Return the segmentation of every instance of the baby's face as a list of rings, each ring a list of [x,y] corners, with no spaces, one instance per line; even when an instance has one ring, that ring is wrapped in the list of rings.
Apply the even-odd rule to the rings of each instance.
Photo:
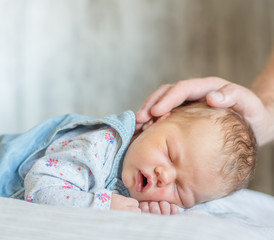
[[[197,203],[208,201],[222,196],[222,187],[221,189],[222,179],[217,170],[218,163],[217,163],[222,141],[218,128],[210,120],[204,119],[185,120],[184,128],[174,121],[168,118],[160,120],[141,133],[132,143],[129,147],[124,160],[122,178],[125,185],[129,190],[131,196],[139,201],[166,201],[187,208],[194,206]]]

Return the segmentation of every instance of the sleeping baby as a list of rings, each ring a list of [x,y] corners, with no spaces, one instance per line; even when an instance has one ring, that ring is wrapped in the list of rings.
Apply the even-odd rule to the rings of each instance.
[[[5,147],[5,151],[1,151],[1,162],[7,164],[6,154],[10,156],[16,143],[20,143],[17,147],[18,152],[12,159],[11,173],[5,179],[6,186],[0,185],[1,196],[21,198],[34,203],[64,206],[125,210],[137,212],[147,212],[163,214],[173,214],[178,213],[178,206],[184,208],[190,208],[197,204],[226,196],[242,188],[246,187],[253,175],[256,159],[256,141],[252,130],[243,118],[229,109],[217,109],[209,107],[204,103],[196,103],[177,108],[158,119],[155,123],[145,126],[141,132],[133,136],[135,125],[135,117],[133,112],[128,111],[118,115],[111,115],[101,119],[96,119],[78,115],[67,115],[51,119],[37,126],[24,134],[11,137],[1,136],[0,150]]]

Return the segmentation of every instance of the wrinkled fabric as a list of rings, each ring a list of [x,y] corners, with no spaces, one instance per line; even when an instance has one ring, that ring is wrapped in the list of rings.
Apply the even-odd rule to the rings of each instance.
[[[121,180],[122,163],[125,152],[134,133],[135,125],[135,114],[131,111],[127,111],[119,115],[110,115],[100,119],[95,119],[91,117],[74,114],[65,115],[50,119],[39,124],[23,134],[3,135],[0,136],[0,197],[11,197],[21,199],[24,197],[24,182],[25,174],[30,168],[32,164],[31,163],[36,155],[43,155],[47,147],[60,135],[77,128],[82,127],[86,127],[92,130],[97,128],[105,124],[115,129],[121,138],[121,145],[114,160],[110,173],[105,182],[105,187],[111,191],[116,189],[121,194],[127,196],[129,195],[127,190]]]

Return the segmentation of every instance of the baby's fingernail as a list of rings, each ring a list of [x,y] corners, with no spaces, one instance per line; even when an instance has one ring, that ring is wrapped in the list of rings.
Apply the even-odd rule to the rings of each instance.
[[[211,98],[219,102],[220,102],[224,101],[224,97],[222,93],[215,91],[211,92],[209,94]]]

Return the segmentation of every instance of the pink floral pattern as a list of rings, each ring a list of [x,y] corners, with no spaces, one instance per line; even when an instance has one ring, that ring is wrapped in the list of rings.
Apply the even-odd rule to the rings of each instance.
[[[63,147],[69,144],[72,140],[66,140],[68,141],[64,141],[60,144],[62,144],[62,148]]]
[[[72,189],[73,187],[73,186],[70,182],[66,181],[64,181],[64,186],[63,184],[62,188],[67,189]]]
[[[100,193],[102,194],[97,194],[96,197],[97,199],[101,200],[102,203],[104,203],[108,201],[109,199],[110,201],[110,196],[106,193]]]
[[[25,199],[25,200],[29,202],[33,202],[33,197],[28,195],[27,195]]]
[[[49,159],[45,165],[48,167],[56,167],[58,163],[58,159],[49,158]]]
[[[110,143],[113,144],[114,140],[114,134],[106,133],[105,134],[105,140]]]

